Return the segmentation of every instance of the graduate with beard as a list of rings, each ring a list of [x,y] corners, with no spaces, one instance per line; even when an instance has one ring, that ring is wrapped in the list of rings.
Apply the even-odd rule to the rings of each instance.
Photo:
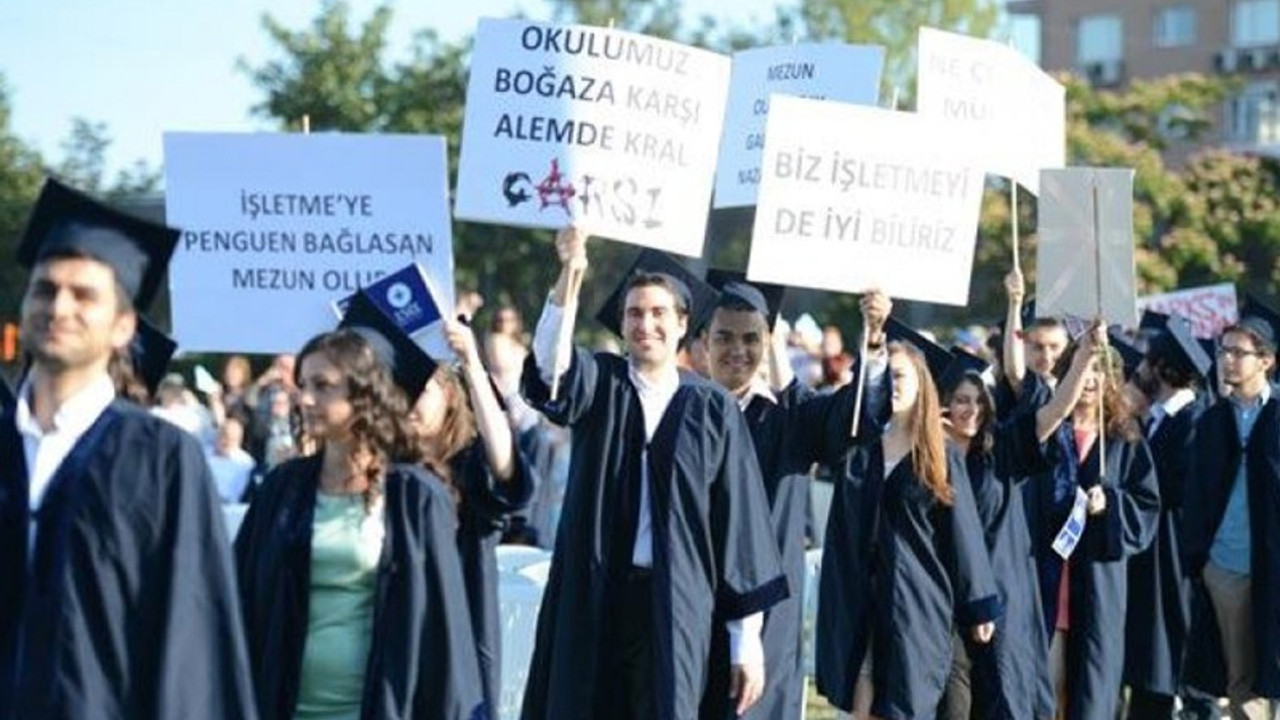
[[[419,397],[435,365],[362,291],[353,298],[340,329],[313,337],[299,353],[296,373],[305,432],[320,446],[317,453],[285,462],[268,473],[249,510],[234,544],[259,713],[262,719],[360,720],[402,718],[474,720],[490,717],[484,704],[471,621],[455,537],[457,519],[453,499],[442,482],[408,460],[416,459],[407,422],[407,397]]]
[[[1191,467],[1185,488],[1183,546],[1186,569],[1207,602],[1206,612],[1193,615],[1186,670],[1189,679],[1196,687],[1228,698],[1232,719],[1267,720],[1280,706],[1280,556],[1280,400],[1272,383],[1280,316],[1255,301],[1242,308],[1242,320],[1223,331],[1218,350],[1218,372],[1230,392],[1207,409],[1197,423]]]
[[[758,288],[737,277],[721,273],[708,279],[720,279],[720,300],[704,333],[711,378],[735,396],[747,420],[771,508],[774,533],[793,595],[769,610],[763,627],[763,651],[768,671],[765,692],[745,717],[775,720],[793,720],[802,714],[804,680],[801,624],[806,532],[812,466],[816,463],[835,464],[855,441],[851,431],[856,387],[851,384],[831,394],[819,394],[793,378],[785,351],[785,337],[769,332],[782,288]],[[735,708],[728,691],[728,643],[726,633],[718,628],[713,649],[711,675],[701,708],[702,720],[721,720],[735,716]],[[874,336],[879,334],[892,305],[884,293],[872,292],[862,296],[864,322]],[[885,376],[885,364],[868,369],[866,384],[870,394],[886,395],[880,385]],[[875,401],[865,403],[863,438],[888,417],[871,418]],[[766,361],[777,390],[761,376]]]
[[[754,704],[766,682],[759,637],[760,615],[789,594],[770,525],[768,504],[749,431],[734,398],[719,386],[677,368],[677,347],[706,305],[695,301],[715,294],[674,261],[659,253],[641,254],[642,271],[630,275],[606,305],[605,319],[625,340],[629,357],[574,349],[560,330],[571,281],[586,269],[585,234],[571,227],[556,237],[562,271],[540,319],[522,381],[525,398],[555,423],[571,427],[574,434],[570,469],[548,585],[542,602],[522,717],[526,720],[686,720],[696,717],[708,675],[708,661],[714,622],[730,624],[730,686],[739,714]],[[566,367],[552,398],[558,357]]]
[[[118,397],[108,366],[120,360],[136,330],[139,317],[155,296],[179,232],[118,213],[50,179],[43,188],[19,249],[19,262],[32,270],[21,308],[21,340],[32,362],[15,406],[0,412],[0,718],[26,720],[56,718],[235,719],[255,717],[230,553],[214,483],[198,442],[186,432]]]

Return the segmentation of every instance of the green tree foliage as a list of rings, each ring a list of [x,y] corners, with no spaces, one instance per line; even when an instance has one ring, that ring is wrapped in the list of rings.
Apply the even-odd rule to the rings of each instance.
[[[679,0],[549,0],[556,20],[605,27],[615,27],[664,38],[675,39],[680,37],[681,25],[681,9]]]
[[[16,135],[11,127],[12,111],[8,86],[0,73],[0,259],[0,323],[16,321],[28,274],[13,261],[19,239],[33,204],[47,174],[55,175],[72,185],[110,201],[123,202],[154,193],[159,186],[159,173],[140,161],[129,170],[119,172],[108,182],[106,168],[106,154],[111,144],[105,125],[78,118],[73,121],[71,133],[62,145],[63,159],[56,165],[49,165],[39,152]]]
[[[1218,79],[1187,75],[1134,83],[1120,91],[1098,91],[1079,79],[1063,76],[1068,94],[1068,149],[1070,165],[1135,167],[1135,226],[1139,290],[1144,293],[1234,279],[1251,289],[1269,291],[1280,276],[1280,228],[1276,206],[1277,172],[1274,162],[1221,152],[1187,156],[1211,127],[1217,108],[1232,86]],[[256,69],[243,66],[266,99],[254,109],[295,130],[302,114],[310,115],[313,129],[439,133],[450,139],[450,169],[455,168],[463,114],[469,41],[448,44],[426,29],[417,35],[407,58],[392,65],[384,58],[391,11],[383,7],[357,26],[343,2],[329,1],[306,30],[290,31],[267,16],[263,24],[284,57]],[[891,83],[913,76],[916,32],[924,25],[989,37],[998,24],[995,3],[985,0],[932,0],[905,4],[888,0],[802,0],[797,7],[779,7],[773,26],[747,28],[721,25],[705,17],[691,29],[681,25],[678,0],[549,0],[559,20],[638,30],[725,50],[792,39],[837,39],[886,45]],[[491,303],[513,302],[528,316],[536,311],[556,269],[550,251],[550,233],[457,222],[454,245],[459,287],[479,289]],[[984,199],[970,307],[956,310],[902,306],[904,317],[922,324],[956,324],[973,319],[994,320],[1004,314],[1000,281],[1011,265],[1009,192],[996,180]],[[713,265],[745,267],[752,219],[749,208],[712,212],[705,257]],[[637,251],[619,243],[597,242],[592,248],[593,279],[584,289],[583,308],[594,309]],[[849,330],[857,323],[856,297],[805,292],[805,303]],[[1035,199],[1025,192],[1020,197],[1023,264],[1034,289]],[[1180,158],[1172,168],[1164,158]]]
[[[25,286],[26,273],[12,261],[18,238],[32,203],[37,195],[44,176],[43,164],[38,153],[14,134],[10,124],[12,111],[8,87],[0,75],[0,257],[5,258],[0,263],[0,323],[16,320],[21,294]]]
[[[898,88],[902,106],[909,105],[908,99],[914,96],[917,36],[920,27],[930,27],[989,38],[998,25],[999,5],[993,0],[914,0],[908,3],[897,0],[801,0],[794,14],[782,14],[780,18],[789,34],[805,39],[822,40],[840,40],[853,43],[879,45],[886,47],[885,86],[886,96]]]
[[[1096,90],[1079,78],[1063,76],[1068,92],[1068,163],[1073,165],[1131,167],[1135,169],[1135,249],[1139,294],[1228,281],[1241,283],[1242,288],[1272,295],[1280,273],[1280,216],[1277,212],[1278,165],[1272,160],[1214,149],[1199,149],[1221,102],[1233,89],[1233,81],[1196,75],[1180,75],[1138,82],[1119,90]],[[990,197],[984,211],[975,288],[997,283],[1008,266],[1009,211],[1006,194]],[[1022,228],[1033,229],[1034,202],[1023,194]],[[1024,234],[1023,258],[1034,258],[1035,234]],[[1185,159],[1172,167],[1165,157]]]

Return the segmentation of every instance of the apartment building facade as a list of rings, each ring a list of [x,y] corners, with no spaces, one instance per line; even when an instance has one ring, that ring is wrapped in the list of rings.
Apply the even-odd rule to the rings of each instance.
[[[1242,151],[1280,157],[1280,0],[1010,0],[1005,7],[1012,17],[1035,17],[1039,26],[1039,61],[1046,70],[1073,70],[1098,87],[1120,87],[1134,79],[1147,79],[1175,73],[1235,74],[1243,85],[1223,106],[1213,135],[1206,140]]]

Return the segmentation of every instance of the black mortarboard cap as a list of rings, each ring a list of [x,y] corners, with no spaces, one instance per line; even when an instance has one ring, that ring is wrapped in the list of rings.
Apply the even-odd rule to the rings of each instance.
[[[1280,314],[1270,304],[1265,302],[1252,293],[1248,293],[1240,312],[1240,321],[1235,325],[1249,330],[1260,337],[1273,351],[1277,349],[1277,338],[1280,334]]]
[[[410,404],[415,403],[436,370],[437,363],[387,315],[362,290],[353,295],[339,327],[352,329],[362,335],[372,348],[375,354],[390,371],[395,384],[404,391]]]
[[[953,346],[950,351],[952,360],[943,372],[942,376],[938,381],[938,389],[944,395],[969,373],[974,373],[981,376],[989,370],[991,363],[961,347]]]
[[[1148,309],[1143,311],[1139,324],[1139,330],[1153,330],[1163,332],[1166,328],[1167,323],[1170,316],[1169,314]]]
[[[1154,337],[1150,343],[1149,354],[1157,356],[1168,362],[1207,379],[1212,365],[1212,354],[1207,352],[1195,337],[1190,322],[1179,316],[1167,316],[1163,331]]]
[[[718,302],[719,294],[713,287],[691,272],[681,263],[665,253],[650,249],[643,249],[620,283],[604,302],[596,315],[597,320],[617,336],[623,337],[621,325],[627,287],[632,278],[639,273],[661,274],[670,278],[689,309],[687,340],[707,323]]]
[[[775,326],[786,291],[785,286],[774,284],[751,282],[746,279],[745,274],[739,271],[711,268],[706,272],[706,282],[721,292],[723,303],[725,297],[732,297],[753,306],[765,316],[769,329],[772,330]],[[749,292],[744,292],[741,287],[745,285]],[[755,298],[750,291],[754,291]]]
[[[136,332],[130,344],[129,355],[134,372],[147,388],[149,393],[154,395],[168,368],[170,362],[177,349],[177,343],[140,313]]]
[[[1130,336],[1118,325],[1111,325],[1107,331],[1109,342],[1119,355],[1122,362],[1126,380],[1136,372],[1146,354],[1141,340]]]
[[[29,219],[18,249],[17,259],[22,266],[31,268],[44,259],[66,255],[82,255],[91,257],[111,267],[118,282],[132,297],[134,306],[141,311],[147,309],[160,288],[161,280],[179,238],[179,231],[122,213],[51,178],[46,181]]]
[[[924,356],[935,385],[941,389],[943,380],[955,358],[950,351],[927,338],[919,332],[894,318],[889,316],[885,325],[885,332],[889,341],[906,342],[916,347]]]

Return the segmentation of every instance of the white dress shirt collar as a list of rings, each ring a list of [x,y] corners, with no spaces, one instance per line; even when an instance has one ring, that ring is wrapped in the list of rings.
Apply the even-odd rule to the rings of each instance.
[[[78,437],[88,429],[114,400],[116,396],[114,384],[110,376],[105,372],[63,402],[53,415],[53,428],[47,432],[42,429],[31,407],[32,384],[28,377],[19,391],[15,414],[15,422],[20,434],[42,438],[46,435],[63,434]]]

